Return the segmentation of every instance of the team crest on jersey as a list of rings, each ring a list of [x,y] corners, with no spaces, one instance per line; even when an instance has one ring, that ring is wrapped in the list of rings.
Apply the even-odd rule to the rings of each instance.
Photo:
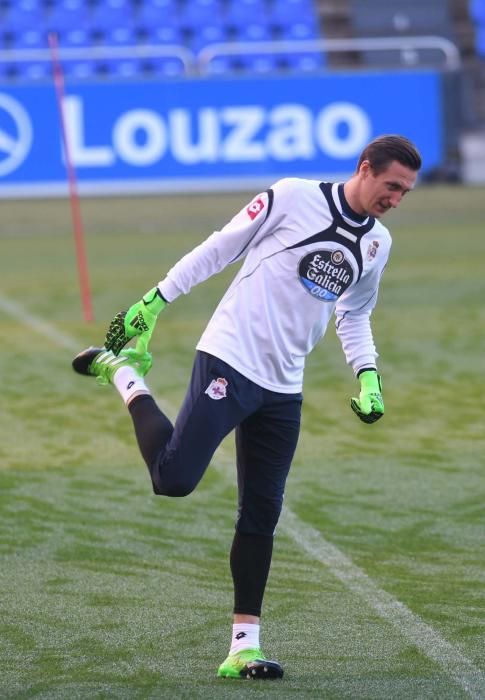
[[[246,210],[251,220],[254,220],[258,215],[264,208],[264,203],[262,199],[258,197],[249,204]]]
[[[315,298],[321,301],[331,302],[336,300],[352,283],[354,275],[352,267],[345,257],[345,253],[341,249],[335,250],[320,250],[309,253],[300,260],[298,270],[300,280],[306,290]]]
[[[211,399],[218,400],[225,398],[227,394],[228,381],[224,378],[220,377],[211,381],[205,392]]]
[[[379,242],[377,241],[373,241],[371,242],[373,243],[369,244],[367,252],[367,256],[366,256],[368,261],[371,261],[376,257],[377,251],[379,247]]]

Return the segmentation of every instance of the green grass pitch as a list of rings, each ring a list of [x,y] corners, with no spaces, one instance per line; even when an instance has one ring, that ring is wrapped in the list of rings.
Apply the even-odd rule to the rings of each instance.
[[[228,562],[236,499],[232,438],[223,444],[197,491],[188,498],[172,500],[153,497],[132,433],[130,420],[115,391],[73,374],[70,365],[73,354],[90,343],[100,343],[113,313],[137,300],[179,257],[221,225],[250,197],[245,194],[84,200],[82,206],[95,318],[92,324],[83,323],[68,203],[61,200],[0,202],[0,378],[0,698],[22,699],[195,698],[316,698],[363,700],[485,698],[484,377],[485,280],[484,189],[422,186],[385,220],[393,232],[394,248],[382,285],[373,325],[384,383],[385,419],[372,426],[362,425],[350,411],[349,399],[358,389],[332,330],[308,360],[302,434],[287,488],[286,512],[279,528],[263,614],[262,647],[285,666],[285,679],[268,684],[216,679],[215,670],[227,653],[230,635],[232,595]],[[152,345],[155,360],[148,384],[173,418],[185,392],[196,341],[234,270],[230,269],[195,289],[162,314]]]

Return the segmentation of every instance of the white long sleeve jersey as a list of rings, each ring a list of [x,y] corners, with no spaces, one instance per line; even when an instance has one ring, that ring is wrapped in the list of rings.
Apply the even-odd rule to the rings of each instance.
[[[296,393],[302,390],[305,358],[324,335],[331,316],[335,313],[337,331],[347,360],[356,374],[362,367],[375,366],[377,355],[370,324],[370,316],[376,302],[379,282],[390,252],[391,240],[389,232],[380,222],[370,217],[362,218],[352,213],[344,197],[343,184],[286,177],[258,195],[223,228],[213,234],[174,265],[158,286],[163,297],[169,302],[232,263],[244,258],[244,262],[216,309],[196,348],[218,357],[263,388],[282,393]]]

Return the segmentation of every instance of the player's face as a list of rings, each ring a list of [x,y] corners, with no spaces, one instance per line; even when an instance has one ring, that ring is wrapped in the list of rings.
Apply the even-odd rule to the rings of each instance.
[[[383,216],[389,209],[397,207],[405,195],[414,187],[417,176],[416,172],[396,161],[391,162],[387,169],[376,176],[365,160],[361,167],[362,181],[360,195],[362,207],[366,213],[376,218]]]

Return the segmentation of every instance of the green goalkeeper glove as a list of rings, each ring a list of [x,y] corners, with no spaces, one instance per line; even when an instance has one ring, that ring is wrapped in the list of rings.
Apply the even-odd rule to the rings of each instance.
[[[122,348],[133,338],[137,336],[136,350],[141,356],[146,352],[159,314],[167,304],[159,292],[158,287],[154,287],[146,293],[140,301],[132,305],[128,310],[117,313],[111,322],[107,331],[104,345],[107,350],[111,350],[117,356]]]
[[[381,378],[375,369],[369,369],[361,372],[359,376],[361,387],[359,398],[351,398],[351,408],[364,423],[373,423],[382,417],[384,413],[384,405],[381,391],[382,387]]]

